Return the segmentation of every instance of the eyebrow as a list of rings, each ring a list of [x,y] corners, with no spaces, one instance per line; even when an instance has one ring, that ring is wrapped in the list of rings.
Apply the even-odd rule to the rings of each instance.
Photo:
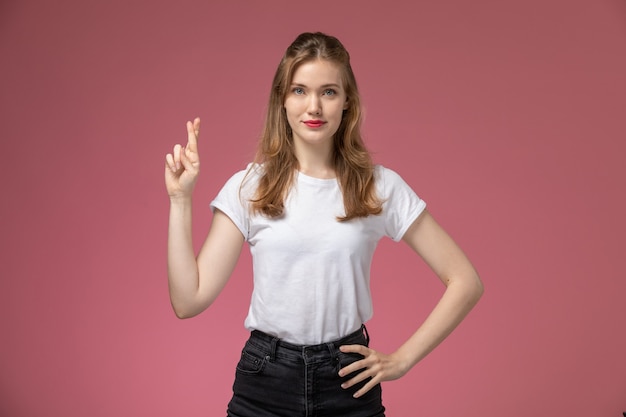
[[[325,84],[319,87],[322,89],[327,88],[332,88],[330,87],[337,88],[341,88],[340,85],[333,83],[329,83],[331,84]],[[291,86],[301,87],[305,87],[307,88],[309,87],[304,84],[298,83],[291,83]]]

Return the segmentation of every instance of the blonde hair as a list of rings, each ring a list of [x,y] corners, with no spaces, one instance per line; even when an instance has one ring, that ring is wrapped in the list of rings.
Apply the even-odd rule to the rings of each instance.
[[[362,112],[356,80],[351,67],[349,54],[337,38],[318,32],[316,33],[302,33],[287,49],[278,67],[273,80],[265,124],[258,147],[255,162],[264,165],[256,192],[251,201],[252,211],[270,217],[278,217],[283,214],[285,200],[293,184],[296,173],[299,167],[294,151],[292,132],[285,113],[284,104],[295,71],[301,64],[317,59],[323,59],[337,64],[341,70],[343,86],[346,94],[347,102],[340,125],[334,136],[332,161],[343,196],[345,216],[337,218],[340,222],[355,218],[381,214],[383,204],[376,194],[374,180],[374,167],[370,155],[363,142],[360,131]]]

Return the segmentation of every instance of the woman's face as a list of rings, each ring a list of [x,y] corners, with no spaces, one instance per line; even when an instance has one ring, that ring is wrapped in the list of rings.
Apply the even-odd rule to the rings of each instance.
[[[302,63],[294,73],[293,78],[284,102],[288,122],[292,130],[294,143],[297,149],[310,146],[318,147],[325,146],[330,150],[332,146],[332,138],[341,123],[343,112],[347,107],[347,99],[342,80],[340,66],[328,60],[319,59]]]

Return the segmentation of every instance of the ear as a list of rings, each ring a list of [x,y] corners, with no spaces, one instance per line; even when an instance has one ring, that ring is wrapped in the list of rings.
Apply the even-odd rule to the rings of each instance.
[[[347,110],[349,107],[349,101],[346,97],[346,100],[344,104],[343,110]]]

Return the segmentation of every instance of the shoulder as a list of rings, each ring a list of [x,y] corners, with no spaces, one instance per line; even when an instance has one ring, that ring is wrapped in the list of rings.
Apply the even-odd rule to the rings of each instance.
[[[241,187],[245,186],[248,184],[257,183],[259,179],[263,174],[263,166],[259,164],[255,163],[249,163],[246,168],[238,171],[233,174],[227,181],[226,185]]]
[[[259,179],[262,175],[262,165],[254,163],[249,163],[247,167],[236,172],[226,181],[218,195],[218,199],[227,196],[237,196],[237,198],[243,197],[244,200],[249,200],[254,194],[258,186]]]
[[[377,190],[383,194],[387,194],[395,188],[400,187],[406,187],[407,185],[403,178],[395,171],[382,165],[375,165],[374,170],[374,177],[377,189]]]
[[[236,172],[227,180],[211,203],[211,208],[217,208],[224,212],[232,219],[236,217],[234,213],[242,208],[246,208],[249,202],[253,197],[258,186],[258,181],[262,174],[262,166],[251,162],[247,167]]]
[[[396,177],[400,178],[400,175],[395,171],[389,168],[379,164],[375,164],[377,165],[374,165],[374,174],[377,178],[375,179],[382,178],[392,178],[392,179]]]

